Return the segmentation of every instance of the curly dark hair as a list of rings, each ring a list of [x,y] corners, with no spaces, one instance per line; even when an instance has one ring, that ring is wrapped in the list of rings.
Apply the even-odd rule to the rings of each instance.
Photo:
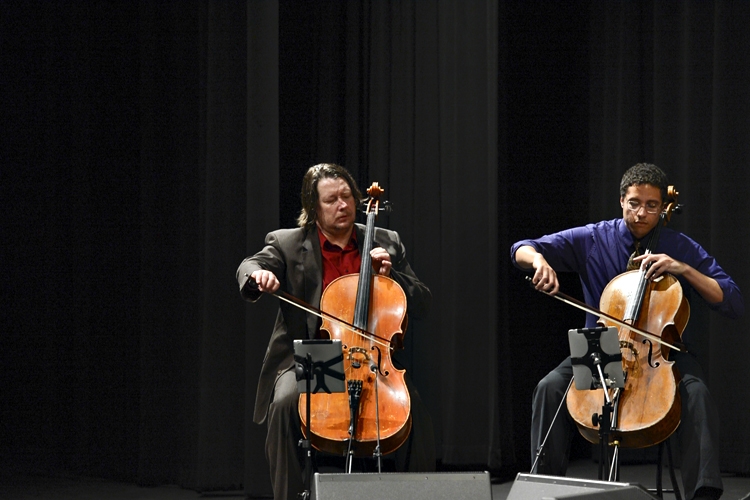
[[[362,200],[362,195],[352,175],[342,166],[335,164],[322,163],[313,166],[308,169],[303,179],[301,193],[301,202],[302,208],[300,214],[297,219],[298,226],[310,228],[315,225],[317,217],[316,211],[319,199],[319,194],[317,188],[319,181],[324,178],[342,178],[347,182],[357,203]]]
[[[624,197],[629,187],[633,185],[649,184],[660,189],[663,201],[667,199],[667,194],[668,182],[667,175],[660,168],[653,164],[647,163],[638,163],[627,170],[623,175],[620,186],[620,191],[621,197]]]

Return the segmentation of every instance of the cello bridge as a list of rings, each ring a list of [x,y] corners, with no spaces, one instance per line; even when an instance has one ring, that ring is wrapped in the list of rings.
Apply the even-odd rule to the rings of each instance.
[[[360,368],[363,362],[369,362],[370,356],[367,350],[361,347],[354,346],[349,349],[348,354],[348,359],[350,363],[353,368]]]
[[[620,340],[620,349],[626,349],[630,350],[631,354],[636,357],[638,356],[638,350],[635,348],[633,343],[631,342]]]

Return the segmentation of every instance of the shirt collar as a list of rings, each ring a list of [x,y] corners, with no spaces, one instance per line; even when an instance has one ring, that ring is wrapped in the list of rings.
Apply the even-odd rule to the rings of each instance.
[[[619,219],[619,224],[618,231],[620,236],[622,240],[628,248],[634,248],[636,240],[632,234],[627,227],[624,219]],[[642,242],[641,243],[641,251],[645,250],[651,239],[655,229],[653,229],[638,241]]]
[[[339,246],[332,243],[328,240],[319,228],[317,228],[318,238],[322,249],[331,250],[341,250]],[[344,249],[357,248],[357,233],[356,228],[352,230],[349,242]]]

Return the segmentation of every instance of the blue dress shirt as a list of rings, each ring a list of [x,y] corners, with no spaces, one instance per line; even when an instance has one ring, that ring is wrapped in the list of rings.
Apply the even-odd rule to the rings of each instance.
[[[583,290],[584,300],[590,306],[598,308],[602,291],[612,279],[627,270],[627,262],[634,249],[634,238],[621,218],[565,230],[536,239],[522,240],[511,246],[511,257],[513,264],[520,268],[515,259],[516,250],[522,246],[531,246],[541,253],[555,272],[573,272],[579,275]],[[737,318],[744,313],[744,305],[742,295],[738,286],[705,249],[686,235],[662,226],[657,246],[653,253],[663,253],[694,268],[717,281],[723,292],[723,301],[708,306],[731,318]],[[694,290],[685,279],[678,277],[688,302],[692,300]],[[596,327],[596,317],[587,313],[586,327]],[[649,235],[642,240],[647,244]]]

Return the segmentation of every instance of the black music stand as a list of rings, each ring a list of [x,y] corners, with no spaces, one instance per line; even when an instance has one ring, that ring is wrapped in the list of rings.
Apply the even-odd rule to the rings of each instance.
[[[581,390],[603,389],[604,399],[601,415],[593,414],[592,419],[594,425],[599,425],[600,454],[599,467],[599,479],[603,479],[603,469],[605,462],[609,469],[610,465],[608,449],[612,413],[619,397],[619,389],[624,388],[624,374],[622,368],[622,357],[617,329],[613,327],[597,327],[569,330],[568,335],[576,389]],[[611,398],[607,389],[616,389],[614,399]],[[613,461],[617,470],[617,449]],[[618,478],[610,472],[609,480],[615,480]]]
[[[306,393],[306,437],[300,440],[299,445],[305,452],[304,491],[297,496],[302,500],[310,500],[311,496],[312,462],[312,451],[310,439],[310,430],[311,394],[319,392],[331,393],[345,392],[342,345],[340,340],[323,339],[319,340],[294,340],[294,357],[296,365],[295,369],[298,382],[298,391]],[[315,382],[315,387],[311,388],[313,378]]]

